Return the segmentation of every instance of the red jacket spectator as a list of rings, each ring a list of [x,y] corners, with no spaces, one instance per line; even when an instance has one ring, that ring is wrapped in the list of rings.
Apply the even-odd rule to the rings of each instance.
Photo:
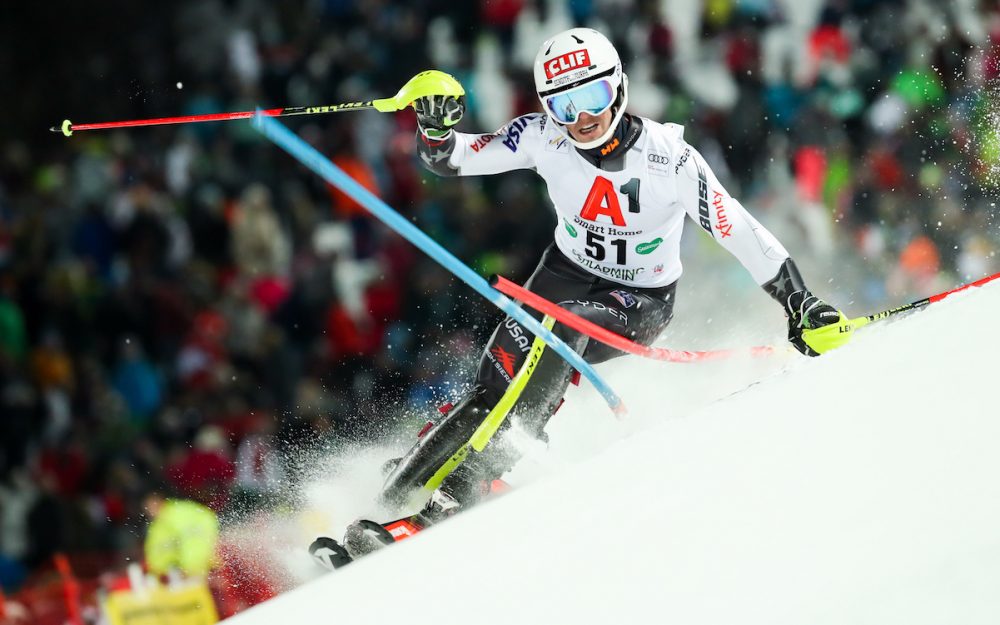
[[[206,426],[199,431],[195,441],[195,447],[184,456],[167,468],[166,475],[171,484],[183,495],[204,503],[218,512],[223,508],[228,498],[228,489],[235,476],[235,466],[230,457],[229,446],[220,429],[214,426]]]

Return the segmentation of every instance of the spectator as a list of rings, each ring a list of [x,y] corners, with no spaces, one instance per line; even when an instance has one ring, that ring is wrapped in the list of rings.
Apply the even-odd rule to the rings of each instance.
[[[167,498],[162,491],[155,490],[148,493],[143,502],[145,513],[150,520],[144,544],[146,566],[152,574],[163,576],[175,569],[187,577],[206,578],[209,572],[215,565],[219,530],[218,518],[211,510],[200,504],[190,500]]]
[[[122,354],[118,365],[113,373],[113,384],[116,391],[123,397],[132,417],[137,423],[144,424],[153,416],[162,404],[162,389],[159,375],[150,361],[145,357],[137,340],[129,337],[122,347]]]
[[[176,454],[173,460],[166,468],[166,475],[170,483],[180,494],[205,504],[217,511],[224,509],[228,496],[228,490],[235,476],[235,469],[231,456],[231,449],[220,428],[210,425],[199,429],[194,442],[194,447],[185,453]]]
[[[25,357],[27,350],[27,338],[23,316],[13,296],[14,281],[9,277],[0,275],[0,359],[5,359],[12,363],[20,363]]]
[[[256,184],[250,187],[242,194],[233,229],[233,240],[235,260],[241,274],[251,280],[265,277],[286,275],[290,258],[290,246],[272,206],[270,191],[262,185]]]
[[[17,562],[26,564],[30,556],[31,544],[28,523],[28,515],[39,495],[38,489],[32,482],[27,469],[20,466],[9,473],[6,479],[0,483],[0,551]]]

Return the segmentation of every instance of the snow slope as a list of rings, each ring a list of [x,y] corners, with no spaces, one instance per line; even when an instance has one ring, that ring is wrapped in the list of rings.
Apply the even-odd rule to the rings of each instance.
[[[673,374],[690,377],[690,368],[638,361],[603,370],[622,391],[634,414],[656,419],[631,430],[605,416],[597,395],[584,388],[574,392],[553,428],[553,447],[558,451],[559,432],[594,426],[620,428],[617,440],[595,455],[543,473],[540,479],[336,573],[331,573],[232,619],[232,625],[366,623],[482,623],[885,624],[1000,623],[1000,415],[996,405],[998,336],[994,325],[1000,305],[1000,284],[952,297],[904,320],[870,327],[847,348],[818,359],[790,359],[764,373],[762,381],[723,399],[678,412],[668,391]],[[719,376],[718,385],[729,384],[725,369],[698,370],[696,376]]]

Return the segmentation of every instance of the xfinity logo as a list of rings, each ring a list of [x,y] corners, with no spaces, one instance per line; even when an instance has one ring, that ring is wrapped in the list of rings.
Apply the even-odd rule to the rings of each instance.
[[[714,195],[712,204],[716,211],[717,227],[723,238],[727,238],[731,236],[733,225],[728,221],[723,196],[719,191],[713,191]]]
[[[650,152],[647,157],[649,162],[657,164],[666,165],[670,162],[668,155],[662,155]]]
[[[550,80],[562,74],[581,67],[586,67],[591,64],[588,51],[586,49],[582,49],[561,55],[545,63],[544,66],[546,77]]]

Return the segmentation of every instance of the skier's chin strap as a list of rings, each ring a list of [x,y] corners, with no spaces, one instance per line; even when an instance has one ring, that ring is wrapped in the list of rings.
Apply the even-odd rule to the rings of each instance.
[[[620,171],[624,165],[624,154],[636,143],[642,132],[643,126],[641,118],[625,113],[609,139],[601,146],[585,150],[576,147],[578,152],[594,166],[607,171]]]

